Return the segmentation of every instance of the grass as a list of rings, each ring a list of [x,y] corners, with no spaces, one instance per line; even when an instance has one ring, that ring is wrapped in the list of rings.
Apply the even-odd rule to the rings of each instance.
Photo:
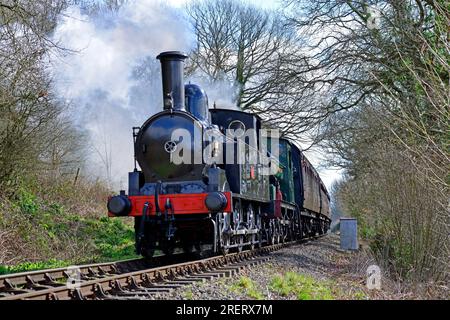
[[[54,268],[61,268],[69,266],[71,264],[67,261],[52,259],[47,261],[31,262],[26,262],[11,266],[0,265],[0,275],[5,274],[22,272]]]
[[[245,276],[241,276],[236,280],[230,283],[228,279],[221,279],[217,280],[217,284],[226,291],[252,299],[261,300],[269,298],[275,293],[275,300],[280,296],[289,299],[294,298],[300,300],[328,300],[341,299],[366,300],[367,296],[361,289],[351,293],[343,291],[336,282],[327,280],[328,281],[318,280],[310,276],[287,271],[286,273],[269,276],[269,284],[267,288],[267,296],[260,290],[257,283],[249,277]],[[194,296],[191,285],[182,291],[182,298],[189,300],[193,300]],[[273,274],[272,266],[267,264],[267,274]],[[203,287],[206,283],[199,283],[194,285],[198,288]]]
[[[282,275],[275,275],[270,282],[269,289],[274,292],[275,292],[284,297],[295,296],[299,300],[332,300],[334,297],[331,286],[328,282],[315,280],[313,277],[300,274],[293,272],[287,272]]]
[[[330,281],[317,280],[310,276],[296,273],[297,272],[288,272],[281,274],[277,274],[272,276],[267,289],[271,292],[287,298],[294,298],[300,300],[332,300],[342,295],[336,285]],[[258,285],[250,278],[242,275],[239,279],[228,287],[233,292],[243,294],[250,298],[260,300],[266,298],[262,291],[258,288]],[[364,299],[364,296],[355,296],[354,299]]]
[[[357,291],[357,292],[353,294],[352,299],[355,300],[365,300],[367,299],[367,295],[363,292],[361,291]]]
[[[259,291],[256,284],[249,278],[245,276],[241,276],[237,282],[232,285],[230,289],[235,292],[239,292],[245,294],[252,299],[261,300],[265,298],[262,292]]]
[[[90,220],[86,221],[86,234],[90,236],[98,253],[96,260],[120,260],[136,258],[134,243],[134,229],[130,226],[124,223],[121,219],[103,217],[97,220]]]
[[[183,293],[183,298],[187,300],[192,300],[193,298],[193,293],[191,288],[186,289]]]

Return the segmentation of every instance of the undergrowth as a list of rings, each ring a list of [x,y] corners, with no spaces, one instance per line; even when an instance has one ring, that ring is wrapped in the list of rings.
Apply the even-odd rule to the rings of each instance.
[[[62,181],[58,184],[47,186],[36,184],[30,184],[20,187],[15,194],[6,198],[0,198],[0,274],[61,267],[77,264],[112,261],[135,258],[134,247],[134,232],[131,221],[124,219],[106,218],[106,207],[107,191],[94,184],[88,184],[75,186],[67,181]]]

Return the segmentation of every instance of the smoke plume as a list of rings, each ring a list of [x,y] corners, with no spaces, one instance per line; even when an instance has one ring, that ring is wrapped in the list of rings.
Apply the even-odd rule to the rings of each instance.
[[[128,172],[133,169],[132,127],[140,126],[151,115],[162,110],[162,94],[159,62],[155,58],[161,51],[178,50],[189,52],[194,42],[194,36],[182,12],[155,0],[129,1],[118,10],[98,13],[87,13],[75,6],[68,9],[56,30],[54,37],[61,47],[72,50],[52,61],[52,73],[55,80],[55,89],[72,107],[74,120],[89,136],[90,148],[86,175],[103,178],[113,187],[125,187]]]
[[[172,50],[190,52],[195,45],[195,36],[183,11],[154,0],[136,0],[127,2],[117,11],[102,11],[98,13],[88,13],[76,6],[72,6],[66,11],[55,32],[54,39],[61,47],[73,50],[52,60],[51,67],[57,94],[65,99],[71,106],[74,120],[89,137],[89,153],[85,175],[105,180],[114,188],[125,188],[127,181],[127,173],[133,169],[132,127],[140,126],[150,116],[162,110],[162,93],[159,61],[155,58],[160,52]],[[195,74],[185,80],[201,85],[208,95],[210,107],[238,109],[234,103],[238,89],[235,84],[224,80],[212,82],[203,75]]]

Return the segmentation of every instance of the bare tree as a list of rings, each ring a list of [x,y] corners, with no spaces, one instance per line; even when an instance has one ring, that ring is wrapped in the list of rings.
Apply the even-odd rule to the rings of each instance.
[[[392,271],[403,280],[409,278],[417,281],[448,276],[449,239],[450,213],[448,209],[450,159],[448,150],[449,88],[449,34],[450,15],[449,8],[439,1],[309,1],[292,0],[285,3],[293,10],[289,15],[290,22],[296,26],[305,43],[308,54],[293,56],[293,63],[302,63],[302,68],[292,68],[292,73],[298,75],[302,82],[307,78],[304,87],[305,94],[320,97],[310,102],[307,125],[317,129],[316,142],[328,152],[331,164],[345,168],[349,176],[345,184],[344,202],[348,214],[358,215],[375,248],[390,248],[381,255]]]
[[[320,124],[331,115],[369,106],[389,122],[395,118],[397,128],[392,128],[393,123],[385,123],[395,131],[399,139],[405,142],[406,137],[420,139],[424,144],[437,146],[433,152],[442,160],[448,163],[449,159],[442,144],[449,113],[449,65],[447,57],[450,49],[448,26],[450,16],[447,8],[437,1],[373,1],[369,3],[356,1],[288,1],[302,16],[291,15],[290,21],[296,25],[303,38],[312,38],[307,49],[311,54],[307,57],[303,54],[297,57],[298,62],[308,60],[308,68],[294,69],[294,73],[311,74],[304,89],[310,94],[312,90],[319,98],[311,105],[311,119]],[[323,135],[318,137],[317,142],[326,138],[326,129],[322,130]],[[373,21],[375,12],[380,15]],[[435,157],[424,157],[429,160]]]
[[[287,24],[283,16],[277,12],[263,10],[236,0],[206,0],[194,2],[188,6],[188,12],[191,17],[197,39],[196,47],[192,55],[189,71],[203,74],[211,81],[226,81],[234,83],[238,88],[235,100],[237,106],[244,110],[248,110],[258,114],[269,123],[282,128],[285,135],[299,135],[301,129],[299,116],[305,106],[291,103],[293,95],[297,96],[298,91],[292,79],[298,76],[291,73],[290,56],[299,49],[294,30],[291,25]]]
[[[0,122],[0,185],[13,185],[24,177],[32,176],[49,169],[49,162],[61,166],[66,166],[75,159],[80,152],[81,146],[75,142],[76,130],[71,123],[64,119],[65,106],[52,93],[51,81],[46,71],[46,59],[51,49],[61,50],[52,40],[51,33],[56,26],[59,16],[66,6],[67,2],[50,0],[34,1],[17,1],[11,0],[0,3],[0,109],[1,113]]]
[[[70,4],[76,5],[88,14],[91,15],[106,15],[111,12],[115,12],[117,11],[126,4],[129,3],[129,0],[104,0],[100,1],[84,0],[72,0]]]

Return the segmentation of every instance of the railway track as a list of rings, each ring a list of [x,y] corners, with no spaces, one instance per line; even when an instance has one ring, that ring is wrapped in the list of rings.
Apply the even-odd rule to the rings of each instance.
[[[71,275],[70,271],[75,269],[66,267],[61,268],[41,270],[19,273],[8,274],[0,277],[0,300],[13,298],[22,295],[44,290],[62,287],[66,285]],[[189,257],[185,254],[178,254],[169,257],[162,255],[156,256],[151,260],[147,260],[142,258],[117,261],[113,262],[92,264],[76,266],[81,281],[90,281],[105,278],[116,275],[147,269],[164,265],[176,263],[180,261],[186,261]]]
[[[265,262],[269,259],[268,253],[299,242],[295,241],[265,247],[250,251],[245,251],[224,256],[216,256],[204,259],[179,263],[172,263],[177,259],[182,259],[182,254],[177,257],[162,257],[152,264],[142,259],[120,261],[111,263],[95,264],[77,267],[80,273],[80,281],[71,285],[66,282],[71,277],[66,268],[37,271],[8,275],[0,277],[0,300],[126,300],[149,299],[162,292],[166,292],[197,281],[204,281],[217,277],[226,277],[235,274],[244,268]]]

